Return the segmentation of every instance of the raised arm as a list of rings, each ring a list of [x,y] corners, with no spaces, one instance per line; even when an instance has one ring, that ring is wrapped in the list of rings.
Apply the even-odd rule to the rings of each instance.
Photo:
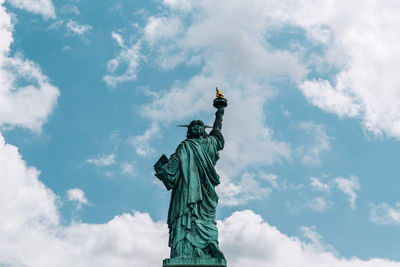
[[[217,130],[221,131],[222,127],[222,124],[224,112],[224,107],[219,107],[216,112],[215,115],[215,120],[213,126],[213,130]]]

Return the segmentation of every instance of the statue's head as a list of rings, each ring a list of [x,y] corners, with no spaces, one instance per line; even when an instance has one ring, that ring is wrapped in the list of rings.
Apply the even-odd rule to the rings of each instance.
[[[193,120],[188,126],[187,138],[189,139],[202,137],[206,137],[207,135],[207,133],[205,131],[205,127],[204,123],[200,120]]]

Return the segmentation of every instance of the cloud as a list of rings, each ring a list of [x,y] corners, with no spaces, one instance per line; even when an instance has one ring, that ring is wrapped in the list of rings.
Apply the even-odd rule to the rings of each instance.
[[[321,180],[317,177],[310,177],[311,182],[310,185],[315,189],[319,191],[324,191],[329,192],[330,190],[331,185],[330,184],[326,184],[320,181]]]
[[[44,19],[52,18],[52,19],[56,18],[56,16],[54,6],[51,0],[8,0],[8,2],[17,8],[23,9],[29,12],[36,14],[42,15]],[[1,4],[5,1],[1,0],[0,3]]]
[[[143,135],[139,135],[132,138],[131,138],[129,142],[135,147],[135,150],[138,155],[144,157],[148,156],[155,151],[154,150],[150,145],[148,141],[159,133],[160,129],[159,125],[156,123],[152,123],[151,127],[144,132]]]
[[[360,115],[361,107],[349,94],[347,88],[339,87],[341,88],[333,88],[328,81],[319,79],[320,80],[305,81],[300,87],[306,97],[310,100],[312,104],[328,112],[337,114],[340,117],[355,117]]]
[[[349,178],[341,177],[337,177],[325,183],[322,182],[320,178],[316,177],[310,177],[310,186],[315,190],[328,193],[334,188],[336,188],[347,196],[351,208],[354,210],[356,207],[355,203],[357,198],[357,193],[355,192],[360,190],[360,185],[357,177],[351,174]],[[324,176],[327,177],[327,175]]]
[[[68,21],[66,24],[67,29],[68,29],[70,34],[74,35],[83,36],[92,29],[92,26],[85,24],[81,24],[77,22],[72,20],[68,20]]]
[[[249,210],[235,212],[229,217],[218,224],[219,227],[221,248],[228,260],[229,266],[255,266],[253,267],[276,266],[318,267],[322,266],[333,267],[377,267],[400,266],[400,263],[391,261],[384,259],[373,258],[368,260],[362,260],[355,257],[348,259],[338,256],[336,251],[330,245],[325,245],[321,237],[313,228],[307,227],[302,227],[303,234],[306,239],[304,241],[296,237],[290,237],[280,232],[277,228],[270,225],[266,222],[260,216]]]
[[[67,227],[60,224],[59,213],[57,208],[58,197],[39,180],[39,172],[36,168],[28,166],[19,153],[17,147],[6,143],[0,134],[0,175],[3,185],[0,190],[0,215],[2,219],[0,223],[0,265],[13,266],[111,266],[156,266],[160,264],[162,259],[168,256],[167,243],[167,227],[165,223],[155,222],[146,214],[136,212],[132,214],[124,214],[116,217],[104,224],[95,224],[73,223]],[[71,200],[79,201],[83,204],[87,201],[80,189],[71,189],[68,194]]]
[[[92,164],[96,166],[102,167],[105,166],[109,166],[115,164],[115,154],[112,154],[108,155],[97,155],[97,157],[95,158],[91,158],[86,160],[86,162]]]
[[[177,17],[150,17],[144,29],[144,36],[147,41],[150,45],[154,46],[157,42],[161,40],[170,39],[178,35],[181,31],[183,26],[179,18]]]
[[[315,55],[320,65],[318,72],[325,76],[323,72],[327,69],[336,69],[331,77],[310,79],[300,83],[300,89],[312,104],[327,112],[335,114],[341,117],[355,117],[360,119],[362,126],[368,131],[376,135],[384,135],[400,139],[400,112],[398,108],[400,101],[400,78],[396,71],[400,68],[400,54],[397,49],[400,37],[397,33],[400,26],[400,22],[397,18],[400,8],[400,4],[394,1],[387,3],[372,0],[366,1],[354,1],[350,4],[346,0],[330,1],[328,5],[312,0],[305,4],[301,1],[284,1],[275,7],[271,7],[276,16],[289,23],[303,28],[311,39],[323,45],[324,49],[322,55]]]
[[[311,122],[301,122],[299,126],[301,130],[305,131],[311,138],[312,144],[307,145],[303,145],[297,149],[302,158],[301,160],[303,164],[312,165],[319,165],[321,160],[320,161],[321,153],[331,150],[329,142],[329,137],[326,132],[324,127],[322,125]]]
[[[121,35],[112,31],[112,37],[117,43],[121,49],[117,56],[108,61],[107,66],[107,72],[109,73],[102,77],[105,83],[106,82],[107,86],[114,88],[120,83],[130,81],[136,80],[136,73],[140,62],[143,57],[140,53],[141,47],[141,42],[139,41],[130,47],[125,46],[124,41]]]
[[[356,191],[360,190],[360,187],[358,179],[356,176],[351,175],[347,180],[347,178],[339,177],[335,178],[333,182],[335,183],[339,190],[340,190],[345,194],[348,196],[350,205],[352,209],[356,209],[355,203],[357,196]]]
[[[37,179],[40,173],[35,167],[28,167],[22,159],[17,147],[5,143],[4,139],[0,131],[0,176],[2,183],[0,198],[0,209],[1,223],[3,227],[0,227],[1,231],[9,230],[11,234],[16,234],[14,231],[19,227],[28,222],[34,224],[39,222],[50,225],[58,223],[58,213],[56,204],[57,198],[55,194]]]
[[[261,172],[258,174],[258,178],[259,176],[260,178],[269,182],[273,188],[278,188],[279,186],[277,180],[278,180],[278,176],[274,174],[264,173],[265,172]]]
[[[69,189],[67,192],[68,199],[71,201],[76,201],[78,202],[77,209],[81,209],[82,205],[83,204],[87,205],[89,203],[86,197],[85,196],[84,192],[79,188],[71,188],[73,189]]]
[[[370,217],[371,221],[378,224],[389,225],[400,225],[400,202],[397,202],[394,207],[386,203],[372,204],[371,203],[370,212]]]
[[[30,60],[24,59],[20,53],[10,57],[10,47],[13,40],[12,32],[13,28],[9,14],[7,14],[3,5],[0,5],[0,39],[2,40],[0,44],[0,125],[3,129],[17,126],[29,129],[35,132],[40,132],[42,126],[45,122],[57,103],[57,99],[59,95],[58,89],[51,84],[48,77],[42,73],[40,67]]]
[[[327,202],[323,197],[316,197],[316,198],[308,202],[306,206],[308,206],[307,207],[319,212],[322,212],[327,211],[325,210],[333,204],[331,202]]]
[[[80,15],[80,12],[77,6],[72,5],[68,4],[65,5],[60,8],[61,12],[65,14]]]
[[[120,165],[121,169],[121,173],[127,175],[135,175],[135,172],[134,163],[130,162],[122,162]]]
[[[244,172],[241,176],[239,182],[235,181],[231,181],[233,180],[224,174],[226,173],[219,171],[221,181],[220,185],[216,188],[219,198],[219,203],[223,206],[234,206],[247,204],[249,201],[261,199],[261,198],[265,197],[272,191],[271,188],[261,184],[258,176],[254,173]]]
[[[29,166],[22,159],[15,146],[6,143],[0,135],[0,175],[3,185],[0,189],[0,216],[7,219],[0,220],[0,264],[15,266],[66,266],[159,266],[164,258],[168,258],[168,230],[165,222],[156,222],[146,213],[122,214],[103,224],[73,223],[67,226],[61,225],[57,208],[57,196],[38,179],[39,171]],[[322,237],[312,228],[303,226],[302,231],[306,240],[288,236],[266,222],[260,216],[249,210],[234,213],[224,220],[218,222],[221,248],[227,258],[229,266],[282,266],[317,267],[321,266],[338,267],[371,267],[376,266],[385,267],[400,266],[400,263],[382,259],[361,260],[355,257],[348,259],[339,257],[332,247],[324,244]]]
[[[220,161],[221,166],[228,166],[227,175],[240,179],[240,175],[244,168],[251,166],[262,166],[280,162],[291,158],[290,144],[274,139],[273,131],[268,127],[264,109],[267,101],[273,98],[274,92],[270,85],[271,81],[276,80],[288,79],[293,82],[300,81],[307,73],[307,68],[303,67],[294,53],[287,51],[279,51],[271,47],[262,35],[268,30],[268,5],[259,1],[254,5],[248,5],[243,2],[225,2],[217,5],[206,1],[188,5],[181,2],[166,1],[162,12],[149,18],[143,29],[143,34],[135,44],[135,51],[141,50],[140,55],[136,54],[129,62],[135,67],[121,75],[135,78],[139,57],[146,57],[146,62],[164,69],[173,68],[180,65],[193,66],[198,70],[192,77],[184,81],[175,81],[173,85],[159,88],[152,101],[143,105],[141,109],[141,115],[153,123],[162,122],[166,125],[171,122],[182,123],[187,120],[206,115],[209,121],[214,117],[209,115],[212,109],[213,88],[217,85],[223,90],[228,99],[229,105],[225,114],[223,129],[228,141]],[[113,59],[109,61],[110,70],[116,69],[122,60]],[[128,49],[121,45],[121,35],[115,37],[121,48],[121,54]],[[148,47],[152,55],[147,57],[146,50],[139,47]],[[230,7],[229,12],[225,10],[226,5]]]

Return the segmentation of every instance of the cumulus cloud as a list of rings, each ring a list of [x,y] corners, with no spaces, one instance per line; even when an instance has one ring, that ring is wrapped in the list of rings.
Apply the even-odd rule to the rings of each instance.
[[[15,231],[25,223],[31,221],[33,225],[38,222],[42,222],[46,224],[58,224],[58,214],[56,204],[57,196],[42,183],[37,179],[40,173],[36,168],[27,166],[18,151],[17,147],[7,144],[0,132],[0,177],[3,185],[0,196],[0,215],[2,219],[3,217],[1,231],[8,230],[12,234],[16,234]]]
[[[241,176],[239,181],[233,180],[229,177],[223,172],[219,171],[221,183],[216,189],[220,199],[219,203],[224,206],[231,206],[242,205],[246,204],[250,201],[260,199],[267,196],[272,190],[271,188],[260,183],[261,179],[257,174],[248,172],[244,172]]]
[[[112,154],[108,155],[97,155],[97,157],[95,158],[91,158],[86,160],[86,162],[92,164],[96,166],[109,166],[115,164],[115,154]]]
[[[56,105],[59,94],[58,89],[51,84],[48,77],[43,74],[39,66],[29,60],[24,58],[20,53],[13,56],[10,55],[10,47],[13,40],[12,32],[13,28],[9,14],[8,15],[0,0],[0,39],[2,40],[0,46],[0,125],[3,129],[17,126],[29,129],[36,132],[40,132],[42,126]]]
[[[268,126],[268,118],[263,110],[276,91],[270,87],[270,82],[285,77],[298,86],[310,103],[326,111],[342,117],[359,118],[363,127],[372,133],[400,137],[400,113],[397,107],[400,103],[398,91],[400,81],[397,74],[400,54],[396,52],[400,37],[396,34],[400,25],[397,17],[400,6],[393,2],[389,4],[372,0],[368,1],[330,1],[322,3],[314,0],[304,1],[287,0],[283,1],[254,1],[250,4],[244,1],[221,1],[217,3],[208,1],[192,3],[185,1],[164,1],[165,8],[160,14],[149,17],[146,25],[143,29],[143,36],[131,47],[124,47],[122,42],[118,42],[122,53],[133,50],[132,56],[119,56],[109,61],[109,74],[124,62],[129,67],[119,75],[104,76],[108,85],[115,86],[121,81],[135,80],[140,57],[147,57],[141,49],[142,45],[150,48],[154,62],[161,68],[172,68],[179,65],[195,66],[199,71],[186,81],[177,81],[171,86],[165,87],[150,103],[143,105],[142,115],[152,121],[180,122],[207,114],[208,119],[212,96],[206,89],[218,85],[223,88],[229,101],[223,129],[228,141],[219,167],[226,170],[226,175],[239,185],[242,171],[250,166],[256,168],[291,159],[291,149],[289,144],[279,141]],[[281,31],[285,26],[296,27],[306,32],[306,39],[322,47],[315,53],[293,36],[290,49],[273,47],[266,37],[273,31]],[[321,133],[310,150],[304,147],[302,161],[307,164],[319,164],[321,153],[331,149],[327,137]],[[354,190],[346,192],[352,200],[356,195]],[[312,76],[306,76],[311,68],[314,72]]]
[[[280,232],[277,228],[270,225],[266,222],[260,216],[249,210],[236,212],[222,222],[218,224],[220,232],[221,247],[227,258],[229,266],[253,266],[257,267],[272,266],[281,266],[316,267],[324,266],[335,267],[375,267],[400,266],[400,263],[382,259],[375,258],[368,260],[362,260],[355,257],[348,259],[338,256],[336,251],[330,245],[325,245],[322,238],[313,228],[307,227],[302,228],[303,234],[306,240],[288,236]]]
[[[17,8],[23,9],[29,12],[36,14],[42,15],[45,19],[52,18],[54,19],[56,16],[54,6],[51,0],[8,0],[9,4],[10,3]],[[0,3],[1,4],[5,1],[1,0]]]
[[[275,140],[272,131],[266,124],[267,119],[263,109],[268,100],[275,94],[268,84],[274,79],[288,79],[298,81],[307,74],[307,70],[291,52],[273,50],[261,35],[268,27],[268,6],[258,1],[255,5],[246,5],[242,2],[216,4],[206,1],[188,5],[171,1],[163,2],[170,11],[149,18],[143,30],[143,37],[135,44],[149,46],[153,54],[149,59],[161,68],[171,68],[182,64],[199,67],[199,72],[186,81],[176,81],[171,87],[153,94],[154,98],[150,103],[143,105],[141,114],[152,122],[173,122],[182,123],[202,114],[207,114],[208,121],[213,120],[209,113],[212,109],[213,89],[218,84],[228,98],[229,103],[223,128],[228,140],[220,166],[231,166],[227,170],[227,175],[236,177],[239,181],[241,171],[250,165],[259,166],[271,164],[292,158],[289,144]],[[118,35],[114,37],[121,46],[121,53],[128,48],[122,46],[122,37]],[[112,70],[119,65],[120,60],[111,60],[109,63]],[[136,56],[131,62],[136,68],[138,60]],[[229,12],[224,11],[224,6],[230,6]],[[133,77],[128,70],[123,75]]]
[[[6,143],[0,135],[0,176],[4,185],[0,189],[0,216],[8,220],[0,220],[0,264],[15,266],[78,266],[159,266],[164,258],[168,258],[168,230],[165,222],[155,222],[147,213],[122,214],[103,224],[91,224],[74,222],[68,226],[60,225],[57,207],[57,196],[38,179],[39,173],[34,167],[30,167],[22,159],[16,147]],[[313,228],[303,226],[302,231],[306,240],[288,236],[266,222],[260,216],[249,210],[234,213],[223,221],[218,222],[221,246],[230,266],[312,266],[387,267],[400,266],[400,263],[382,259],[361,260],[355,257],[348,259],[339,257],[330,245],[325,245],[322,238]],[[78,194],[74,199],[81,199],[82,195]]]
[[[139,213],[121,215],[104,224],[92,224],[74,223],[67,227],[61,225],[57,207],[58,197],[38,179],[40,173],[36,168],[28,166],[19,153],[17,147],[6,143],[0,134],[0,176],[3,185],[0,190],[0,215],[2,219],[0,223],[0,265],[13,266],[123,266],[156,266],[160,264],[163,257],[168,257],[167,244],[167,228],[165,223],[155,222],[147,214]],[[88,201],[80,189],[76,188],[68,191],[69,198],[83,204]]]
[[[379,224],[388,225],[400,225],[400,202],[398,202],[393,206],[392,206],[386,203],[372,204],[371,203],[370,212],[370,217],[371,221]]]
[[[67,191],[67,195],[69,200],[78,202],[77,209],[81,209],[82,205],[82,204],[86,205],[89,203],[82,189],[78,188],[72,188]]]
[[[400,55],[397,48],[400,38],[397,33],[400,25],[397,15],[400,10],[400,4],[394,1],[388,3],[374,0],[349,2],[344,0],[323,2],[311,0],[305,4],[301,1],[282,1],[274,10],[275,16],[290,24],[296,25],[305,29],[310,37],[324,45],[325,49],[319,60],[325,64],[321,69],[336,68],[336,73],[331,79],[321,78],[307,80],[300,84],[300,88],[311,103],[328,112],[343,116],[359,118],[364,128],[374,134],[379,135],[385,134],[390,137],[400,138],[400,112],[397,107],[400,102],[400,79],[396,72],[400,67]]]

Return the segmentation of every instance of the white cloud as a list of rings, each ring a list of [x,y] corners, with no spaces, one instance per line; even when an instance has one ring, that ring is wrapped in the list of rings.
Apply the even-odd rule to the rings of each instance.
[[[330,184],[325,183],[321,182],[321,180],[317,177],[310,177],[311,182],[310,183],[311,186],[315,189],[319,191],[324,191],[329,192],[330,190]]]
[[[314,80],[310,81],[305,81],[300,87],[306,97],[310,100],[312,104],[328,112],[335,113],[340,117],[346,116],[351,117],[355,117],[359,115],[361,107],[356,101],[349,93],[347,88],[337,86],[337,88],[333,88],[329,82],[325,80]]]
[[[386,203],[372,204],[371,203],[370,213],[370,217],[371,221],[379,224],[388,225],[400,225],[400,202],[397,202],[394,207]]]
[[[22,159],[16,147],[5,143],[0,135],[0,175],[3,185],[0,189],[0,228],[0,264],[15,266],[58,266],[62,267],[75,266],[159,266],[164,258],[168,257],[168,231],[166,223],[153,221],[148,214],[137,212],[116,216],[105,224],[90,224],[73,222],[70,226],[62,226],[59,222],[59,216],[56,205],[57,196],[38,180],[39,171],[32,167],[28,167]],[[295,237],[290,237],[282,233],[276,228],[263,221],[261,217],[248,210],[234,213],[223,221],[218,222],[221,248],[228,260],[229,266],[281,266],[318,267],[322,266],[335,267],[389,267],[400,266],[400,263],[382,259],[361,260],[355,257],[348,259],[338,257],[331,247],[324,244],[321,236],[312,228],[302,227],[302,233],[310,241],[303,241]]]
[[[320,159],[322,152],[330,150],[329,137],[327,134],[323,125],[318,124],[311,122],[301,122],[299,126],[302,130],[306,132],[311,138],[312,142],[311,144],[304,145],[298,148],[299,153],[302,158],[302,163],[304,164],[319,165],[321,160]]]
[[[0,223],[0,265],[11,266],[63,266],[156,266],[160,264],[162,259],[168,256],[167,238],[167,226],[163,223],[155,222],[146,214],[138,213],[121,215],[104,224],[94,224],[74,223],[67,227],[61,225],[57,208],[57,196],[38,179],[39,171],[33,167],[29,167],[22,159],[16,147],[5,143],[3,138],[0,134],[0,176],[2,183],[0,190],[0,215],[2,219]],[[84,203],[87,199],[77,189],[69,193],[70,198]]]
[[[58,212],[55,204],[57,199],[56,195],[37,179],[40,173],[35,167],[28,167],[22,159],[17,147],[5,143],[4,139],[0,131],[0,176],[2,183],[2,189],[0,195],[0,214],[2,227],[0,231],[8,230],[12,233],[20,226],[27,222],[37,223],[39,221],[48,224],[58,224]]]
[[[120,34],[113,32],[112,33],[112,38],[117,42],[120,47],[125,47],[123,38],[122,37]]]
[[[130,162],[123,162],[120,164],[121,168],[121,173],[127,175],[135,175],[135,172],[134,163]]]
[[[63,6],[62,6],[60,10],[64,13],[67,14],[79,15],[80,13],[80,12],[77,6],[72,5],[68,4]]]
[[[345,194],[348,196],[350,205],[352,209],[356,208],[355,202],[357,197],[356,191],[360,190],[360,187],[359,182],[357,177],[351,174],[350,178],[339,177],[335,178],[333,182],[335,183],[339,190],[340,190]]]
[[[96,166],[107,166],[115,164],[115,154],[112,154],[108,155],[97,155],[97,157],[95,158],[90,158],[85,161]]]
[[[81,209],[82,205],[83,204],[87,205],[89,203],[86,197],[85,196],[84,192],[79,188],[71,188],[73,189],[69,189],[67,192],[68,199],[71,201],[77,201],[78,203],[77,209]]]
[[[302,228],[303,234],[307,241],[303,241],[298,238],[288,236],[282,233],[276,228],[263,221],[261,217],[248,210],[236,212],[222,222],[218,223],[221,243],[221,248],[228,260],[229,266],[252,266],[257,267],[274,266],[318,267],[322,266],[331,267],[377,267],[400,266],[400,263],[391,261],[384,259],[373,258],[368,260],[362,260],[355,257],[348,259],[338,256],[331,246],[324,244],[321,236],[315,232],[313,228],[305,227]]]
[[[45,19],[52,18],[54,19],[56,16],[54,6],[51,0],[7,0],[8,2],[17,8],[24,9],[35,14],[39,14],[43,16]],[[1,0],[0,3],[1,4],[5,1]]]
[[[150,139],[158,134],[160,129],[158,123],[152,123],[151,127],[144,132],[143,135],[139,135],[134,137],[130,139],[130,142],[135,148],[136,153],[140,156],[144,157],[148,156],[155,151],[154,150],[150,145],[149,142]]]
[[[400,54],[397,49],[400,37],[397,33],[400,26],[400,22],[397,18],[400,11],[400,5],[397,1],[386,2],[371,0],[365,1],[357,0],[350,3],[344,0],[323,2],[311,0],[305,4],[301,1],[284,1],[277,7],[273,8],[276,17],[303,28],[308,32],[310,37],[326,45],[326,50],[320,58],[325,65],[322,69],[331,67],[339,69],[338,73],[329,81],[323,78],[303,82],[300,88],[311,103],[328,112],[341,116],[356,117],[360,119],[363,127],[374,134],[379,135],[385,134],[391,137],[400,138],[400,112],[398,108],[400,101],[400,78],[396,71],[400,68]]]
[[[88,32],[92,29],[92,26],[85,24],[81,24],[76,21],[70,20],[66,23],[67,30],[68,29],[70,33],[71,34],[81,36],[85,35]]]
[[[216,4],[207,1],[190,4],[179,1],[167,1],[163,3],[170,9],[160,15],[149,18],[143,30],[143,35],[136,44],[149,46],[152,53],[147,59],[149,63],[155,63],[162,68],[172,68],[179,64],[194,65],[200,69],[197,74],[186,81],[176,81],[171,87],[157,88],[159,92],[150,103],[143,105],[141,114],[153,122],[170,122],[181,123],[207,113],[207,122],[214,118],[208,112],[213,112],[212,103],[215,85],[221,87],[230,102],[224,120],[223,131],[226,135],[227,142],[221,158],[220,166],[228,166],[226,174],[240,181],[239,175],[245,167],[268,165],[292,158],[289,144],[275,140],[271,129],[267,126],[264,105],[275,95],[269,84],[273,79],[289,79],[294,82],[301,81],[308,71],[292,52],[274,50],[262,36],[268,29],[268,4],[259,1],[253,5],[248,5],[243,2],[225,2]],[[119,66],[120,60],[112,59],[109,63],[111,71]],[[136,70],[139,56],[130,60]],[[135,75],[127,75],[136,78],[136,72],[132,71]],[[127,49],[121,46],[121,53]],[[224,9],[229,5],[229,13]],[[115,86],[117,83],[108,83]]]
[[[260,177],[254,173],[244,172],[240,177],[240,181],[233,180],[229,177],[223,172],[219,171],[221,181],[220,185],[216,188],[219,198],[219,204],[225,206],[229,206],[244,205],[253,200],[257,200],[267,196],[272,191],[271,188],[265,186],[260,183]]]
[[[105,83],[110,87],[114,88],[120,83],[129,81],[136,80],[136,73],[140,62],[143,57],[140,53],[141,47],[141,42],[139,41],[130,47],[126,47],[123,39],[121,35],[112,31],[112,37],[117,43],[121,49],[117,56],[108,61],[107,66],[107,72],[109,73],[102,77]]]
[[[322,183],[321,178],[315,177],[310,177],[310,186],[315,190],[322,192],[329,193],[334,188],[335,188],[345,194],[348,198],[350,206],[353,210],[356,208],[356,203],[357,195],[356,191],[360,191],[360,186],[358,178],[351,174],[349,178],[341,177],[337,177],[328,181]],[[309,202],[310,203],[317,204],[315,199]],[[328,206],[333,205],[333,202],[327,202]],[[328,175],[324,175],[325,179]]]
[[[324,242],[323,238],[320,234],[316,232],[316,227],[314,226],[310,227],[302,226],[300,229],[304,238],[309,241],[311,241],[313,248],[318,251],[323,251],[332,252],[332,254],[337,254],[337,253],[332,246],[324,244]]]
[[[273,188],[278,188],[279,186],[277,180],[278,180],[278,176],[274,174],[265,173],[263,172],[259,172],[257,176],[261,179],[265,180],[269,182]]]
[[[34,63],[23,58],[20,54],[12,58],[4,58],[0,59],[1,70],[0,73],[0,84],[3,86],[0,89],[0,125],[4,125],[10,127],[18,126],[26,128],[36,132],[40,132],[42,126],[46,121],[56,104],[59,93],[57,88],[50,84],[48,77],[42,74],[40,68]],[[17,83],[23,80],[31,82],[36,85],[30,85],[19,87]]]
[[[155,45],[156,42],[163,39],[169,39],[174,37],[182,30],[182,26],[181,22],[178,17],[150,17],[144,29],[144,35],[146,39],[151,45]]]
[[[191,1],[187,0],[164,0],[163,3],[164,4],[174,9],[186,11],[191,9],[192,7]]]
[[[55,106],[59,95],[58,89],[50,84],[48,77],[44,75],[36,64],[28,59],[24,59],[22,55],[18,54],[10,57],[10,47],[13,40],[12,31],[13,28],[9,14],[7,14],[3,5],[0,5],[0,39],[2,40],[0,44],[0,125],[3,129],[17,126],[26,128],[36,132],[40,132],[43,125]],[[21,86],[21,82],[26,82],[28,85]]]
[[[316,198],[312,200],[307,203],[307,207],[319,212],[323,212],[333,204],[331,202],[327,202],[323,197],[316,197]]]

